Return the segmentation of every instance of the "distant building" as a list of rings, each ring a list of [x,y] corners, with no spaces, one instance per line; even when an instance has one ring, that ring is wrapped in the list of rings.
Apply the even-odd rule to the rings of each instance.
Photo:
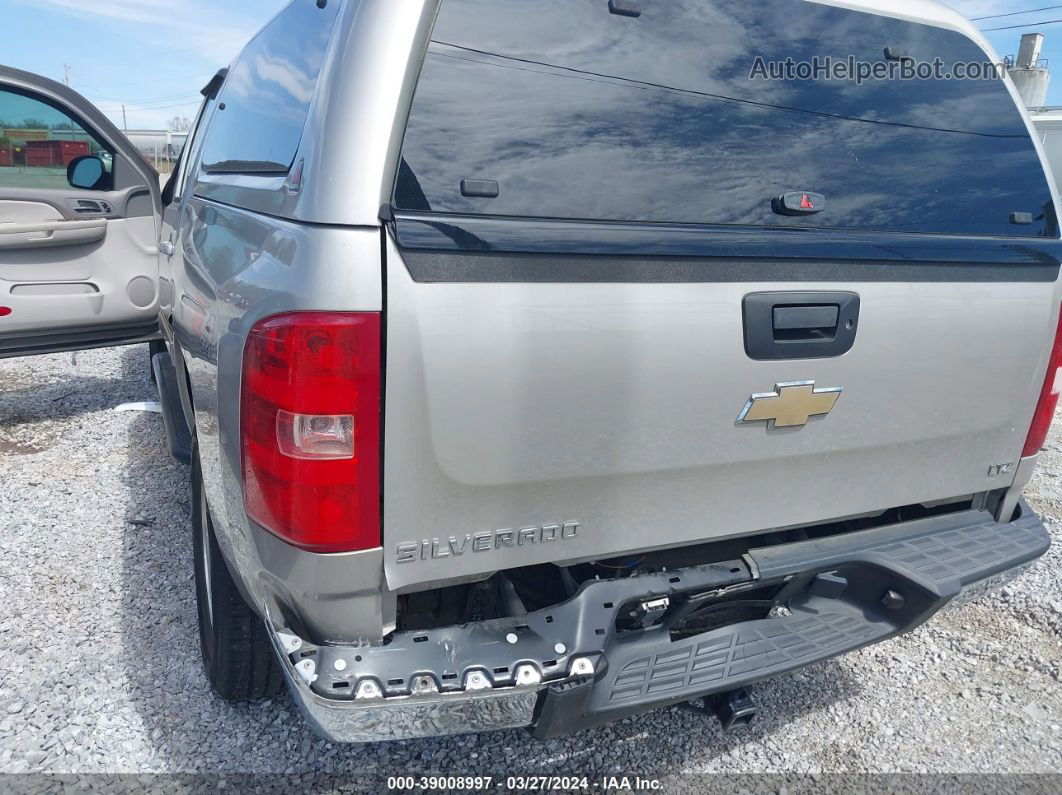
[[[125,135],[149,161],[156,159],[175,160],[180,153],[188,136],[187,131],[145,130],[126,130]]]
[[[81,129],[57,129],[14,127],[1,127],[0,132],[0,167],[65,167],[74,157],[89,153],[99,146]]]
[[[78,141],[87,143],[92,150],[96,148],[89,135],[80,129],[74,130],[35,128],[9,127],[0,129],[0,166],[9,165],[26,165],[26,146],[32,142],[59,141]],[[155,130],[126,130],[125,135],[141,153],[147,161],[157,165],[159,162],[176,160],[188,136],[187,131]]]

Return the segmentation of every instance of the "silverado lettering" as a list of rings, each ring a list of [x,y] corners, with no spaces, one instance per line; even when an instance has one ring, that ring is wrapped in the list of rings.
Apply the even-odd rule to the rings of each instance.
[[[420,560],[436,559],[463,555],[466,551],[483,552],[509,547],[571,539],[577,536],[581,523],[577,521],[570,521],[562,524],[552,524],[524,527],[518,530],[506,529],[476,533],[467,533],[460,537],[432,538],[400,543],[396,549],[396,563],[408,563]]]

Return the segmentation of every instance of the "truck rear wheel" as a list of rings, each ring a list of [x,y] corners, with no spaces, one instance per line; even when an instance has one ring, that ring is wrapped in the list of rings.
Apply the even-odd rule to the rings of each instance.
[[[202,483],[202,475],[198,450],[193,447],[192,485],[194,566],[201,654],[207,677],[215,691],[226,700],[241,701],[260,699],[277,694],[282,689],[283,679],[272,650],[263,621],[245,602],[230,574],[217,542]]]

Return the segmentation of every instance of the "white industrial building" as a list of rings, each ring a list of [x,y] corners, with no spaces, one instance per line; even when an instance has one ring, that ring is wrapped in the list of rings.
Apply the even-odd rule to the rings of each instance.
[[[185,131],[134,129],[124,131],[126,136],[149,161],[174,161],[179,154],[188,135]]]

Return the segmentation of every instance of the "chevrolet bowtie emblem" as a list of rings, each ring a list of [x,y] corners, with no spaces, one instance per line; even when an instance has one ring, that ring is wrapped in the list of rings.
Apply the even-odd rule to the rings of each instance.
[[[737,424],[765,421],[769,423],[769,427],[793,427],[806,425],[810,417],[828,414],[833,408],[844,388],[840,387],[814,389],[814,381],[778,383],[774,392],[753,394],[737,418]]]

